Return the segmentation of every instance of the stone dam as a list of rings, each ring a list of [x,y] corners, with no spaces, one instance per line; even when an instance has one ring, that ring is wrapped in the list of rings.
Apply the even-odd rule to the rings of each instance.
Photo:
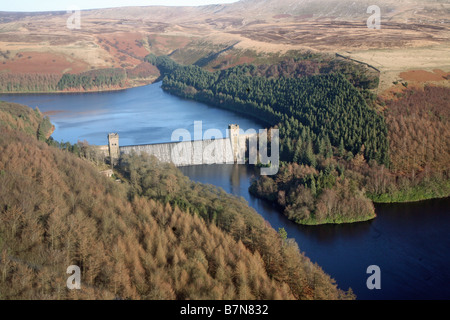
[[[111,132],[108,136],[108,146],[98,146],[97,150],[103,154],[103,156],[108,157],[113,161],[119,159],[122,154],[147,154],[155,157],[162,162],[171,163],[179,167],[186,166],[208,164],[244,164],[252,153],[256,164],[256,155],[258,136],[256,132],[242,134],[238,125],[229,125],[229,137],[227,138],[186,141],[140,145],[119,146],[119,135]]]

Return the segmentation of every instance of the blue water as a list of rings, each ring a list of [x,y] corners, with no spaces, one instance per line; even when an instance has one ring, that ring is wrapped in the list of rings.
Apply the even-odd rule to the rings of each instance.
[[[227,192],[243,198],[277,230],[283,227],[287,232],[289,238],[294,238],[303,252],[314,262],[318,263],[337,283],[340,288],[346,290],[351,287],[359,299],[369,300],[376,299],[450,299],[450,198],[403,204],[376,205],[377,218],[371,221],[352,224],[313,226],[300,226],[289,220],[282,214],[280,209],[265,201],[254,197],[248,192],[251,178],[259,176],[259,170],[248,166],[226,165],[204,165],[180,168],[182,172],[193,180],[198,182],[212,184],[222,188]],[[372,265],[380,266],[381,290],[368,290],[366,283],[368,277],[367,268]]]
[[[119,145],[135,145],[153,143],[162,143],[172,141],[172,133],[177,129],[185,129],[189,131],[194,141],[194,121],[202,121],[202,131],[204,132],[209,129],[217,129],[221,131],[224,138],[229,124],[238,124],[244,130],[253,129],[257,130],[263,128],[261,124],[229,111],[213,108],[197,102],[179,98],[164,92],[161,88],[161,83],[120,91],[98,93],[68,94],[36,94],[0,95],[0,100],[23,104],[33,108],[37,107],[43,112],[51,112],[50,118],[56,129],[53,135],[54,140],[74,143],[85,140],[94,145],[107,145],[107,133],[119,133]]]

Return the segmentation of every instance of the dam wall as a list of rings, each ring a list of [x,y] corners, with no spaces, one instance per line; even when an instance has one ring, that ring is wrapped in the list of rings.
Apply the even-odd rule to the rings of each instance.
[[[246,132],[241,131],[238,125],[230,124],[227,138],[214,138],[199,140],[186,140],[162,143],[139,145],[119,146],[119,136],[116,132],[108,134],[108,145],[95,147],[99,155],[109,158],[112,164],[117,163],[122,155],[141,154],[145,154],[156,157],[160,161],[166,163],[172,163],[176,166],[187,166],[207,164],[245,164],[247,159],[252,164],[256,164],[258,160],[258,142],[259,134],[254,130],[250,129]],[[186,139],[185,136],[180,136],[180,139]]]
[[[102,146],[91,146],[93,149],[100,157],[105,158],[109,157],[110,155],[109,149],[108,145],[104,145]]]
[[[248,143],[253,137],[255,142],[258,135],[241,135],[237,137],[220,139],[208,140],[186,141],[155,144],[128,146],[119,146],[120,155],[127,154],[146,154],[154,156],[162,162],[171,163],[177,166],[186,166],[208,164],[222,164],[245,163],[247,149],[249,145],[256,150],[256,143]]]

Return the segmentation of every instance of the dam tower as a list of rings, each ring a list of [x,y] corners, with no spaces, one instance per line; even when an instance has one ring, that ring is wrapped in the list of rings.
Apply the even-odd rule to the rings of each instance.
[[[228,127],[229,131],[229,135],[231,142],[232,149],[234,161],[234,163],[237,163],[238,161],[239,149],[239,137],[240,133],[239,130],[239,125],[234,124],[230,124]]]
[[[108,140],[109,154],[112,165],[116,160],[118,160],[120,156],[119,145],[119,135],[116,133],[112,133],[108,134]]]

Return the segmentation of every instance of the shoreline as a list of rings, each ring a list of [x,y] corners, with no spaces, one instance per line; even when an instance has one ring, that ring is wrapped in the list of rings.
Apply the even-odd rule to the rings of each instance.
[[[415,200],[396,201],[376,201],[372,200],[372,201],[374,204],[375,205],[379,204],[383,205],[390,204],[412,204],[422,202],[426,202],[426,201],[443,199],[450,198],[450,193],[449,195],[432,197]]]
[[[48,95],[59,94],[82,94],[87,93],[87,94],[91,93],[118,92],[139,87],[141,87],[153,84],[159,81],[156,79],[146,83],[126,86],[121,88],[114,88],[95,90],[84,90],[62,91],[38,91],[26,92],[22,91],[12,92],[0,92],[0,95],[28,95],[39,94],[43,95],[44,94]]]
[[[401,201],[386,201],[374,200],[373,197],[366,195],[373,205],[378,204],[402,204],[413,203],[430,200],[442,199],[449,198],[450,194],[446,194],[448,195],[426,197],[416,200],[412,198]],[[205,101],[201,99],[197,99],[195,96],[191,98],[187,97],[171,87],[164,87],[163,85],[162,89],[170,94],[184,99],[196,101],[217,108],[221,109],[230,110],[225,107],[220,103],[208,101]],[[332,222],[314,223],[316,222],[310,223],[311,222],[300,223],[294,220],[290,220],[299,225],[314,226],[332,224],[330,225],[349,224],[369,221],[376,218],[376,212],[374,212],[374,216],[367,218],[361,218],[361,220],[350,221],[336,222],[337,221]],[[245,117],[249,117],[254,120],[261,121],[258,117],[255,117],[250,114],[238,111],[239,110],[231,110],[232,111],[240,114]],[[253,194],[257,198],[265,200],[269,203],[273,205],[278,205],[277,201],[272,201],[266,198]],[[284,209],[282,206],[282,213],[284,216]]]
[[[122,88],[113,88],[97,90],[87,90],[65,91],[47,91],[25,92],[14,92],[0,93],[0,95],[24,95],[43,94],[47,95],[62,94],[73,94],[96,93],[118,92],[149,85],[157,83],[159,78],[147,82],[126,86]],[[374,200],[371,196],[368,197],[374,205],[381,204],[403,204],[414,203],[432,200],[449,198],[450,194],[441,196],[427,197],[418,200],[410,199],[402,201],[378,200]],[[348,224],[368,221],[376,218],[376,212],[374,217],[362,220],[335,223],[337,222],[311,223],[299,223],[293,220],[292,221],[299,225],[307,225],[311,226],[329,224]],[[163,88],[164,91],[170,94],[184,99],[197,101],[219,109],[228,109],[214,103],[208,103],[199,99],[190,99],[178,94],[172,90],[168,90],[167,88]],[[261,120],[248,114],[237,111],[234,111],[254,120],[261,121]],[[43,114],[47,116],[63,112],[65,111],[53,110]],[[264,198],[256,197],[265,200],[272,204],[276,204],[276,203]]]

